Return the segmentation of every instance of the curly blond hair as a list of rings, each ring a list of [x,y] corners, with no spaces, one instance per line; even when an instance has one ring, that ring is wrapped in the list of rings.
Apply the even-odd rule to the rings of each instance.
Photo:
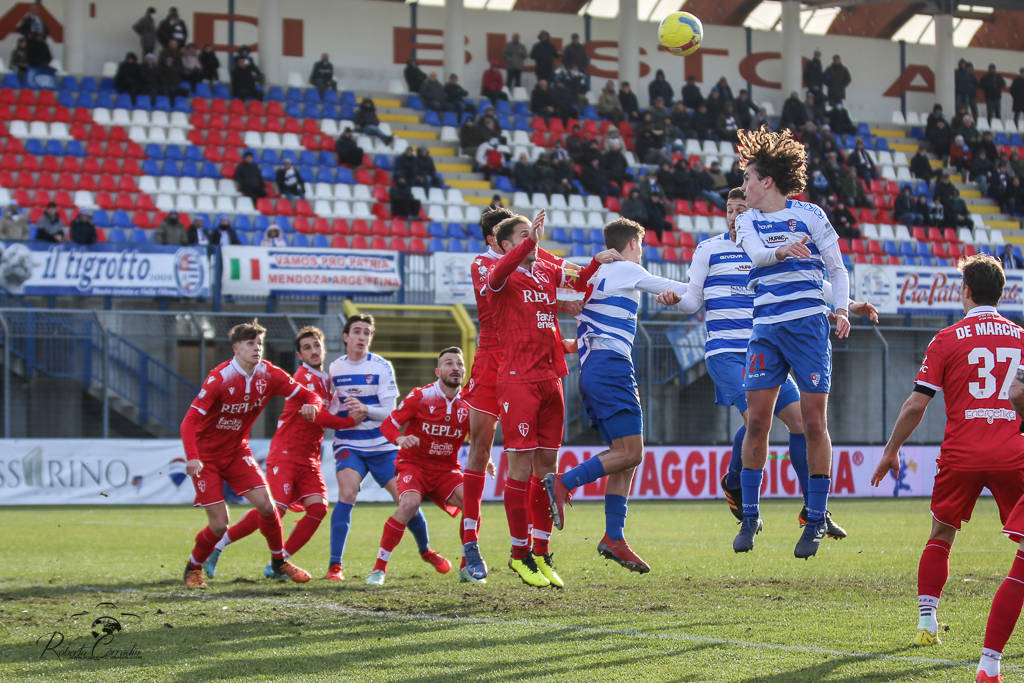
[[[742,129],[737,132],[740,169],[745,169],[749,166],[754,165],[759,177],[771,177],[779,191],[787,197],[802,192],[806,186],[806,151],[802,143],[795,139],[788,129],[777,132],[769,131],[763,126],[755,131]]]

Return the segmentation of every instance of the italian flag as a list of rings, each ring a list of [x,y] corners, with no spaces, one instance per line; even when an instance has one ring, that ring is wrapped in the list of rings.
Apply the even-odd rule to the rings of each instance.
[[[260,270],[260,260],[257,258],[246,259],[236,258],[230,258],[230,280],[251,280],[256,281],[260,280],[261,275]]]

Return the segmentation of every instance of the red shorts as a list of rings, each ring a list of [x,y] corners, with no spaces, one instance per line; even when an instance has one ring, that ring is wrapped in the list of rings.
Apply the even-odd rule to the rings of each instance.
[[[496,396],[496,384],[499,356],[487,349],[479,349],[475,355],[470,379],[465,389],[462,393],[462,398],[471,409],[498,417],[498,404]]]
[[[423,498],[431,500],[439,507],[454,518],[459,512],[460,508],[447,503],[455,489],[463,484],[463,476],[461,470],[439,471],[422,468],[410,463],[401,461],[396,464],[396,485],[399,498],[407,491],[413,491],[419,493]]]
[[[292,511],[299,512],[305,510],[302,500],[309,496],[319,496],[327,501],[327,488],[321,471],[320,462],[307,459],[300,461],[296,458],[291,458],[279,456],[275,458],[273,451],[268,458],[266,465],[267,471],[267,479],[272,497],[275,502],[288,506]]]
[[[936,521],[960,530],[962,522],[969,521],[974,507],[983,488],[987,488],[992,493],[998,507],[1001,522],[1007,526],[1011,511],[1024,493],[1024,470],[963,471],[940,466],[935,478],[932,496],[931,511]]]
[[[192,479],[196,492],[193,506],[208,506],[223,502],[223,484],[227,483],[239,496],[251,490],[268,484],[251,451],[246,449],[230,457],[213,460],[203,460],[203,466],[198,476]]]
[[[532,450],[537,448],[557,450],[561,447],[564,427],[564,402],[562,385],[560,379],[551,379],[533,383],[507,384],[498,387],[498,399],[501,410],[499,417],[501,423],[505,450],[518,451]]]

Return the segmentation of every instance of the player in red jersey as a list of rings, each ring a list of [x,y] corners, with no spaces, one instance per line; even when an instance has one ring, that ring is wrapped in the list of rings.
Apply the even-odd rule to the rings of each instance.
[[[487,576],[487,567],[480,554],[478,543],[481,517],[481,506],[486,472],[493,472],[494,466],[490,458],[498,417],[496,390],[497,369],[501,356],[501,345],[498,319],[492,303],[487,294],[487,275],[504,253],[496,240],[494,230],[501,221],[514,216],[513,212],[501,206],[492,206],[482,215],[480,223],[482,234],[489,249],[475,258],[471,267],[471,278],[473,282],[480,330],[470,380],[462,396],[470,409],[470,440],[468,457],[464,472],[463,527],[464,546],[460,580],[478,582]],[[576,270],[575,265],[538,248],[536,257],[572,271]],[[559,302],[559,310],[575,315],[582,309],[582,302]],[[537,514],[548,516],[544,510],[530,505],[531,522],[542,521],[533,519]],[[537,493],[534,486],[531,479],[531,492]],[[555,326],[554,334],[560,334]]]
[[[932,528],[918,567],[919,621],[914,643],[919,646],[939,644],[936,609],[948,576],[949,551],[962,522],[968,521],[982,488],[988,488],[995,498],[1003,524],[1010,530],[1014,522],[1010,514],[1024,492],[1024,436],[1019,432],[1017,416],[1009,400],[1008,391],[1024,353],[1023,329],[998,314],[996,307],[1005,286],[1005,276],[998,260],[984,254],[966,258],[961,264],[964,319],[938,332],[930,343],[915,381],[915,388],[903,406],[871,482],[877,487],[890,471],[897,475],[901,466],[898,452],[920,422],[935,392],[944,391],[946,423],[931,500]]]
[[[431,500],[453,517],[463,506],[463,475],[458,464],[458,452],[469,431],[470,410],[459,394],[465,373],[462,349],[450,346],[439,353],[435,373],[437,381],[432,384],[413,389],[381,425],[381,434],[400,447],[396,463],[396,482],[398,493],[398,508],[385,524],[375,565],[365,581],[369,585],[384,585],[388,560],[403,536],[407,523],[417,512],[424,498]],[[404,436],[401,430],[406,425]]]
[[[505,489],[505,505],[512,543],[509,567],[528,585],[562,587],[563,582],[554,569],[549,543],[552,524],[546,491],[542,483],[543,475],[554,471],[563,433],[564,403],[561,380],[567,373],[563,345],[557,329],[556,291],[560,287],[582,289],[601,263],[621,258],[613,249],[602,252],[577,276],[551,263],[537,259],[537,245],[543,239],[545,214],[541,209],[531,226],[528,217],[516,216],[503,220],[496,228],[496,240],[506,254],[488,272],[488,295],[502,324],[503,348],[497,372],[497,399],[509,465]],[[537,508],[532,527],[533,545],[531,554],[528,509]]]
[[[270,496],[265,479],[248,446],[249,430],[270,397],[276,395],[298,398],[303,403],[299,411],[306,419],[314,420],[323,403],[317,394],[297,384],[285,371],[262,359],[263,341],[266,330],[255,321],[234,326],[229,334],[235,357],[219,365],[210,373],[186,414],[180,429],[187,460],[186,470],[196,489],[195,506],[205,508],[209,524],[197,534],[194,548],[185,569],[185,581],[188,586],[205,587],[201,567],[228,526],[229,513],[221,492],[225,482],[256,507],[259,515],[258,525],[269,546],[273,572],[287,576],[297,582],[307,582],[311,575],[286,560],[280,518]]]
[[[327,513],[327,490],[321,470],[321,445],[325,428],[342,429],[354,426],[363,420],[363,416],[341,417],[333,415],[327,410],[318,411],[312,423],[300,414],[302,403],[298,396],[287,400],[278,422],[266,463],[266,476],[273,499],[282,518],[290,508],[297,512],[305,511],[305,515],[298,521],[284,545],[286,557],[292,556],[308,542]],[[300,364],[293,376],[297,383],[316,393],[326,405],[330,400],[332,391],[322,367],[325,347],[324,334],[320,329],[310,326],[299,330],[295,339],[296,355]],[[254,508],[223,535],[203,565],[206,575],[213,579],[220,554],[228,545],[253,533],[258,528],[259,512]],[[265,577],[281,579],[285,577],[274,573],[269,562],[264,571]]]

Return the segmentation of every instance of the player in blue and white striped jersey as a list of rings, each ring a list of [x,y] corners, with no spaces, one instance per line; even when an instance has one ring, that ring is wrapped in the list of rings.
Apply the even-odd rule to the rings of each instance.
[[[342,333],[347,353],[331,363],[328,374],[333,393],[329,408],[335,416],[364,417],[355,427],[336,430],[333,442],[338,488],[338,500],[332,513],[329,568],[325,578],[329,580],[344,580],[342,560],[349,531],[352,511],[363,479],[368,472],[398,502],[395,474],[396,447],[380,433],[380,425],[394,409],[399,394],[393,367],[389,361],[369,351],[375,330],[375,321],[370,314],[356,314],[349,317]],[[442,574],[450,570],[450,563],[430,547],[426,519],[419,510],[407,526],[414,535],[422,558]]]
[[[643,250],[644,227],[632,220],[620,218],[607,224],[603,230],[607,248],[616,251],[623,259],[602,265],[588,281],[583,311],[578,315],[577,344],[581,363],[580,388],[585,408],[595,426],[610,448],[561,475],[547,474],[544,479],[556,528],[564,528],[564,504],[575,488],[607,476],[605,501],[606,533],[598,546],[598,553],[636,572],[645,573],[651,569],[627,544],[623,534],[629,493],[635,468],[643,459],[643,422],[632,356],[640,298],[643,292],[658,294],[682,283],[651,275],[640,263]]]
[[[781,386],[791,372],[801,392],[800,404],[808,447],[807,523],[793,553],[799,558],[814,556],[826,531],[825,516],[830,485],[831,444],[825,416],[831,376],[830,328],[823,286],[826,270],[832,283],[837,337],[844,338],[851,332],[848,315],[849,279],[838,244],[838,235],[818,205],[787,199],[806,187],[806,149],[788,131],[772,132],[762,127],[759,131],[739,130],[740,165],[744,170],[743,190],[750,208],[736,219],[737,241],[753,262],[748,283],[754,294],[753,330],[748,345],[745,384],[748,412],[741,478],[744,518],[733,545],[736,553],[752,550],[756,533],[761,527],[758,502],[774,406]]]

